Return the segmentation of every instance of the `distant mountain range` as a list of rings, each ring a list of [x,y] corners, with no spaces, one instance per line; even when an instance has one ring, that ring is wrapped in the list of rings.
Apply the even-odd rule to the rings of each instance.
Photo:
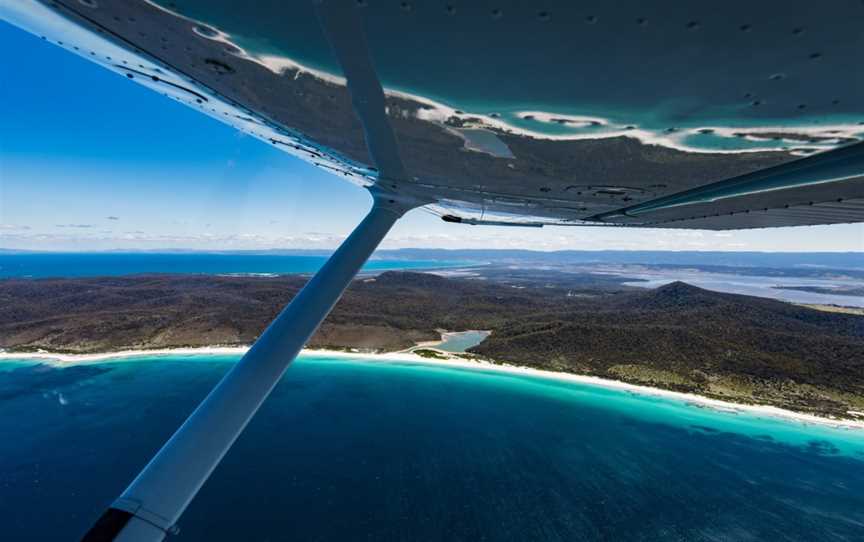
[[[737,401],[766,403],[797,410],[849,417],[848,411],[864,411],[864,316],[823,312],[774,300],[713,292],[678,282],[652,290],[631,288],[595,275],[564,274],[556,281],[539,272],[532,284],[522,268],[510,279],[503,271],[491,279],[451,278],[413,272],[388,272],[356,280],[311,342],[311,346],[392,351],[412,346],[417,341],[438,339],[438,330],[488,329],[494,333],[471,352],[487,359],[560,371],[588,374]],[[93,352],[222,344],[249,344],[304,283],[304,277],[228,277],[197,275],[155,275],[147,276],[0,281],[0,347],[18,351]]]

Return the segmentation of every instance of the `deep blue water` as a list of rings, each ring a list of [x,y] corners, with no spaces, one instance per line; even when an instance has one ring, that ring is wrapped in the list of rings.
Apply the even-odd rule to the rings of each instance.
[[[325,256],[272,255],[262,254],[175,253],[22,253],[18,254],[0,254],[0,278],[17,277],[41,278],[54,277],[111,276],[145,273],[255,274],[311,273],[318,270],[326,260]],[[398,260],[370,259],[363,268],[368,271],[391,269],[423,269],[455,266],[453,262],[429,260]]]
[[[864,524],[864,434],[713,411],[676,401],[542,379],[421,365],[304,358],[293,366],[181,520],[178,541],[353,540],[432,540],[817,541],[860,540]],[[182,358],[175,356],[69,366],[61,368],[0,362],[0,528],[3,540],[75,540],[125,486],[235,360],[227,357],[203,356]]]

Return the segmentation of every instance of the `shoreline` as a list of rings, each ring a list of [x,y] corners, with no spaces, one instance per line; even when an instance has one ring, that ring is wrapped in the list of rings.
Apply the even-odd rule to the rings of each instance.
[[[409,350],[385,353],[356,352],[320,349],[302,349],[300,356],[318,358],[323,357],[356,359],[372,362],[405,362],[431,366],[441,366],[502,373],[568,382],[628,392],[650,397],[659,397],[683,401],[697,407],[704,407],[731,414],[746,413],[808,425],[813,424],[848,430],[864,430],[864,420],[832,418],[794,411],[768,405],[739,403],[710,398],[696,394],[662,389],[593,376],[551,371],[516,365],[504,364],[462,358],[450,352],[435,350],[446,357],[442,359],[424,357],[413,353]],[[20,353],[0,351],[0,363],[9,360],[31,360],[54,361],[57,366],[68,364],[94,362],[138,357],[178,355],[243,355],[249,350],[249,346],[209,346],[205,347],[172,348],[145,350],[132,350],[87,354],[73,354],[53,353],[45,351]],[[421,348],[435,348],[428,345]]]

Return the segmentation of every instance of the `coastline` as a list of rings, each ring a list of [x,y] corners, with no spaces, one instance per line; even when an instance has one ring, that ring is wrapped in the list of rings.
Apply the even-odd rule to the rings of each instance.
[[[499,364],[488,361],[465,359],[445,351],[437,351],[444,357],[440,359],[424,357],[409,351],[382,353],[353,352],[321,349],[303,349],[299,355],[306,357],[315,357],[359,359],[370,362],[405,362],[431,366],[440,366],[494,372],[567,382],[623,391],[650,397],[659,397],[687,402],[694,406],[707,408],[732,414],[745,413],[772,418],[777,418],[806,425],[814,424],[849,430],[864,430],[864,420],[856,420],[833,418],[798,412],[768,405],[737,403],[710,398],[695,394],[662,389],[593,376],[543,370],[520,365]],[[248,346],[210,346],[190,348],[173,348],[146,350],[133,350],[88,354],[68,354],[45,352],[23,352],[19,353],[0,351],[0,363],[9,360],[37,360],[52,362],[59,367],[68,364],[94,362],[137,357],[180,355],[243,355],[249,350]]]

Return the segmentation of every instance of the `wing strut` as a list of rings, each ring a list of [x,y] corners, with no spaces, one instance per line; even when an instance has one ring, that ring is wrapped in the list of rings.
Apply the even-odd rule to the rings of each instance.
[[[701,204],[712,204],[722,200],[738,198],[771,192],[787,190],[860,179],[864,176],[864,142],[861,142],[764,169],[759,170],[732,178],[654,199],[624,208],[599,214],[585,219],[602,221],[623,217],[634,217],[658,211]],[[683,219],[699,218],[685,215]],[[838,199],[836,195],[832,195],[831,201]],[[782,197],[777,207],[783,206]]]
[[[156,542],[177,531],[175,523],[305,344],[312,336],[359,270],[393,225],[404,213],[429,201],[397,194],[381,188],[381,180],[386,180],[392,189],[404,175],[399,149],[386,116],[383,91],[371,60],[361,20],[354,5],[346,0],[316,0],[319,19],[345,72],[355,112],[363,125],[367,145],[380,173],[379,183],[369,188],[375,200],[371,211],[324,265],[262,334],[247,353],[211,392],[137,477],[83,538],[83,542]]]
[[[341,296],[345,289],[393,225],[405,212],[421,203],[377,192],[373,189],[375,200],[370,212],[325,264],[269,326],[246,354],[211,392],[137,477],[83,538],[84,542],[108,541],[155,542],[176,531],[177,520],[300,351]]]

